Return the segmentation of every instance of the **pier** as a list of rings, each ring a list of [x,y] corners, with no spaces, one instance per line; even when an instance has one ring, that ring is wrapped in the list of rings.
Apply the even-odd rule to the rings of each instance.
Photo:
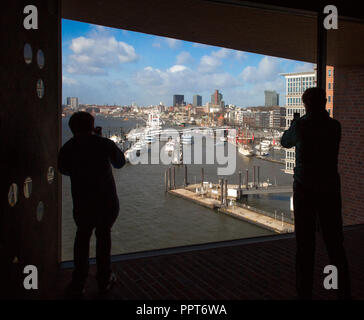
[[[167,168],[165,176],[166,192],[173,195],[193,202],[205,207],[216,210],[219,212],[230,216],[259,226],[270,230],[277,233],[294,232],[294,226],[293,219],[284,217],[283,213],[272,213],[263,211],[243,204],[237,201],[243,197],[250,195],[256,195],[274,193],[292,193],[292,186],[272,186],[265,182],[254,181],[250,182],[246,185],[241,183],[242,174],[239,171],[239,184],[228,184],[227,179],[220,179],[218,184],[205,181],[204,172],[203,167],[201,171],[201,183],[188,184],[187,179],[187,167],[185,164],[184,177],[184,186],[175,187],[175,171],[173,167]]]

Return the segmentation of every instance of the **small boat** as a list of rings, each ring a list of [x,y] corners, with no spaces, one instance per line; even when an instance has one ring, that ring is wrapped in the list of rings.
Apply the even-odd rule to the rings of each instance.
[[[115,135],[110,136],[109,139],[116,143],[120,143],[122,142],[122,138],[120,136],[113,134]]]
[[[268,150],[264,149],[260,149],[262,150],[257,150],[255,151],[255,155],[264,156],[265,156],[269,155]]]
[[[238,148],[238,152],[243,155],[246,156],[252,156],[253,154],[253,150],[247,145],[239,145]]]

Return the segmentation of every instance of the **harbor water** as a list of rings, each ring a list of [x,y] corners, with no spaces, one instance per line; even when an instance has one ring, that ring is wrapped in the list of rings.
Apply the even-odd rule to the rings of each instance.
[[[133,165],[128,163],[121,169],[113,169],[120,203],[120,211],[119,216],[112,229],[112,254],[119,254],[220,241],[263,236],[274,234],[270,230],[227,216],[184,199],[178,198],[165,192],[164,175],[167,165],[159,164],[145,164]],[[230,176],[224,176],[229,183],[238,184],[238,172],[242,170],[243,176],[248,168],[250,182],[254,166],[260,166],[260,180],[284,186],[292,184],[292,176],[283,172],[284,165],[263,160],[252,157],[246,157],[236,153],[236,172]],[[62,189],[62,260],[73,260],[73,243],[76,229],[72,216],[72,203],[70,181],[69,177],[63,176]],[[265,211],[290,214],[290,194],[276,194],[272,195],[250,196],[246,200],[249,205]],[[103,134],[119,133],[121,127],[126,132],[138,125],[144,125],[144,121],[135,119],[126,120],[96,116],[95,125],[103,127]],[[204,168],[205,181],[217,182],[219,178],[217,174],[217,165],[209,165],[193,164],[188,166],[188,180],[192,183],[201,181],[201,168]],[[69,116],[62,119],[62,138],[64,143],[72,137],[68,124]],[[180,186],[183,182],[184,170],[182,166],[176,166],[176,184]],[[284,158],[284,150],[274,150],[271,156],[276,159]],[[90,254],[95,257],[95,239],[93,234],[91,242]]]

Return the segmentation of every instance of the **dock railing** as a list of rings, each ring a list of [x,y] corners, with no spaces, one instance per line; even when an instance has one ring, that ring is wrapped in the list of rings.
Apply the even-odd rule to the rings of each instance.
[[[263,215],[268,216],[275,219],[276,220],[281,221],[294,225],[294,220],[293,215],[292,215],[289,213],[280,212],[276,211],[274,213],[262,210],[245,204],[240,202],[235,202],[235,205],[240,207],[245,208]]]

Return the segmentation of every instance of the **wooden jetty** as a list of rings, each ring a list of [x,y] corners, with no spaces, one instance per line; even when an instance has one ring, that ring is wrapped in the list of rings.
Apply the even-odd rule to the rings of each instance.
[[[176,187],[175,184],[174,169],[168,168],[165,176],[166,186],[166,191],[173,195],[196,203],[200,205],[217,211],[230,216],[256,225],[270,230],[277,233],[294,232],[294,225],[284,220],[283,215],[276,217],[272,217],[259,211],[238,205],[235,201],[244,195],[253,194],[280,193],[288,193],[292,192],[292,187],[272,186],[268,186],[264,187],[260,184],[256,184],[248,183],[248,186],[241,184],[237,185],[227,183],[227,180],[220,180],[218,185],[210,182],[204,181],[204,171],[201,172],[201,183],[195,184],[187,184],[187,170],[185,165],[184,186]]]

